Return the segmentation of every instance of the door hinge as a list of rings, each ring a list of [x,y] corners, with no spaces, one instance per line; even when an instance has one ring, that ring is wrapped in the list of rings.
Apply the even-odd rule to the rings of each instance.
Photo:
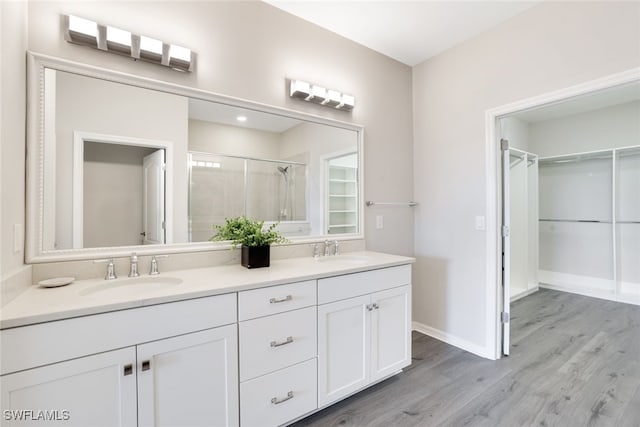
[[[506,312],[501,312],[501,322],[504,323],[509,323],[510,319],[510,314]]]
[[[504,151],[509,150],[509,141],[506,139],[501,139],[500,142],[501,150]]]
[[[510,230],[508,226],[504,225],[502,227],[502,237],[508,237],[510,234]]]
[[[165,223],[163,220],[161,224],[161,229],[165,230]]]

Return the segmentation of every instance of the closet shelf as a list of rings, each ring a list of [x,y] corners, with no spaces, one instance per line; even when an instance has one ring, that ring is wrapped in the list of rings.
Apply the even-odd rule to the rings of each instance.
[[[616,224],[640,224],[640,221],[616,221]]]

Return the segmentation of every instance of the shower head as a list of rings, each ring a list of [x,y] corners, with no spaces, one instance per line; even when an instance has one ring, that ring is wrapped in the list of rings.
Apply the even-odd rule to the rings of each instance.
[[[283,174],[283,175],[287,175],[289,167],[290,166],[284,167],[278,166],[277,168],[279,172]]]

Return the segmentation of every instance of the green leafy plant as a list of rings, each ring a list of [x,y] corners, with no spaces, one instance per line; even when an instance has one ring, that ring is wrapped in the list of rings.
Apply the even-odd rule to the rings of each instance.
[[[284,243],[288,241],[275,229],[279,223],[272,224],[264,230],[264,221],[256,221],[242,216],[234,218],[227,218],[224,225],[214,225],[215,235],[209,240],[214,241],[231,241],[234,248],[240,245],[243,245],[252,247],[257,246],[267,246],[276,243]]]

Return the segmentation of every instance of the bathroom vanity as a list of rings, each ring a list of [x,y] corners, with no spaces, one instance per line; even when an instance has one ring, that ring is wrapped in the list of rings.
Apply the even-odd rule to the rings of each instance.
[[[332,257],[276,260],[269,269],[248,270],[236,265],[175,271],[152,277],[80,280],[66,287],[50,289],[34,286],[4,307],[0,321],[2,410],[34,410],[33,415],[67,417],[66,425],[144,426],[149,425],[267,426],[286,425],[395,374],[411,362],[411,258],[368,252],[354,252]]]

